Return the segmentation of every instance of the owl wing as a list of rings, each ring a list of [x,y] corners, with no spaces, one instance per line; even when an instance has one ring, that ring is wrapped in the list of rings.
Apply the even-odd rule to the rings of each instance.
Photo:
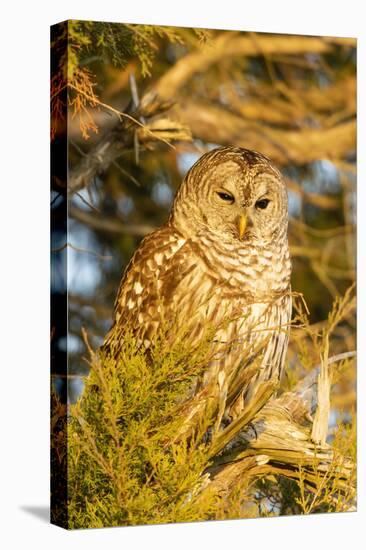
[[[116,343],[120,342],[127,330],[132,332],[147,348],[163,323],[171,321],[170,314],[174,311],[173,296],[176,288],[187,269],[187,258],[191,256],[189,249],[189,242],[177,233],[169,226],[165,226],[145,238],[136,251],[126,269],[118,291],[114,306],[114,322],[104,341],[103,348],[107,349],[113,341]]]
[[[258,323],[254,331],[255,336],[254,343],[261,348],[260,343],[264,346],[260,352],[262,358],[260,370],[253,378],[245,391],[245,396],[247,401],[259,386],[261,382],[272,380],[279,383],[284,369],[289,336],[289,327],[291,319],[292,307],[291,293],[289,288],[283,295],[275,299],[266,307],[262,316],[258,318]]]

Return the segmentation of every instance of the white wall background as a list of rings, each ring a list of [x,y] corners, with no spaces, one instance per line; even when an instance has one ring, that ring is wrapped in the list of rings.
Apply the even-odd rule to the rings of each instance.
[[[1,466],[0,501],[0,545],[6,549],[26,547],[38,549],[85,548],[180,548],[227,548],[316,549],[322,547],[347,550],[364,547],[366,512],[365,411],[366,376],[365,349],[366,310],[365,271],[366,211],[365,151],[365,41],[365,27],[361,0],[246,1],[228,0],[219,3],[212,0],[186,0],[182,1],[136,0],[132,2],[63,0],[57,2],[8,0],[1,8],[0,91],[0,136],[1,140],[0,201],[0,279],[0,352],[1,406],[0,453]],[[45,515],[49,496],[49,452],[48,425],[49,358],[48,349],[49,323],[49,212],[49,25],[68,18],[246,30],[359,37],[359,181],[358,188],[359,252],[359,371],[359,505],[357,513],[272,519],[244,520],[211,523],[67,532],[49,525]]]

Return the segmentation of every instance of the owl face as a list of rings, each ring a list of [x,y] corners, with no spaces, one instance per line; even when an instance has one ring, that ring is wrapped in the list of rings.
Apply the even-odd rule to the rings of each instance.
[[[267,158],[257,153],[239,148],[221,148],[205,154],[190,170],[181,186],[174,205],[178,220],[181,221],[182,215],[187,218],[189,232],[197,232],[205,229],[220,235],[223,240],[249,242],[268,242],[276,238],[287,224],[287,195],[284,183],[280,174]]]

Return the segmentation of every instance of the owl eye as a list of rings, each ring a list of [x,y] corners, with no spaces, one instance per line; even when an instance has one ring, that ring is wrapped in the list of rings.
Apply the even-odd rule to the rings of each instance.
[[[262,200],[258,200],[255,204],[255,207],[258,209],[266,209],[270,201],[269,199],[260,199]]]
[[[231,194],[224,192],[217,192],[218,196],[223,200],[227,202],[233,204],[235,200],[233,196]]]

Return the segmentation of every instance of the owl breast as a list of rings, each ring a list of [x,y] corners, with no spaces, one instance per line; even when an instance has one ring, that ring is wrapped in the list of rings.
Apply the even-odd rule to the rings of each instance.
[[[239,396],[237,389],[241,388],[241,395],[246,405],[255,394],[261,382],[271,379],[279,382],[284,366],[287,348],[289,325],[291,318],[291,299],[289,286],[283,293],[268,294],[265,298],[261,293],[257,296],[236,287],[233,282],[226,284],[215,279],[198,263],[188,276],[186,280],[182,279],[173,298],[174,310],[179,313],[180,322],[185,325],[191,343],[199,342],[209,330],[214,329],[213,356],[204,378],[204,384],[208,384],[213,379],[225,385],[227,394],[226,398],[228,405],[233,404]],[[251,367],[252,374],[245,383],[238,383],[242,376]]]
[[[214,334],[211,358],[201,382],[203,386],[216,385],[225,395],[226,409],[237,408],[243,400],[247,403],[255,393],[261,381],[280,378],[286,354],[288,326],[291,315],[291,302],[289,282],[290,265],[286,248],[282,247],[280,255],[275,244],[262,252],[258,249],[249,250],[244,247],[237,249],[208,242],[206,237],[188,240],[166,228],[162,228],[144,241],[133,257],[122,280],[115,306],[115,322],[105,340],[106,348],[111,341],[121,341],[126,330],[132,330],[145,347],[149,347],[162,328],[167,331],[167,338],[171,341],[184,337],[192,344],[199,342],[209,330]]]

